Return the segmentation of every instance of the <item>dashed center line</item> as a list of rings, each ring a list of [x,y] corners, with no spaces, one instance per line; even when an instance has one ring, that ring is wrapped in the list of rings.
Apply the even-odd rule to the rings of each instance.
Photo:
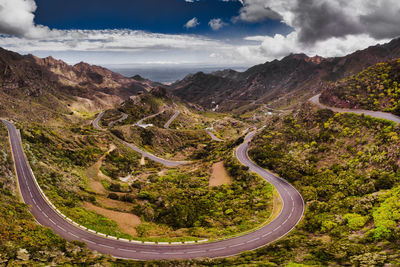
[[[131,250],[127,249],[117,248],[117,250],[128,252],[133,252],[131,253],[137,252],[135,250]]]
[[[86,239],[82,238],[83,241],[93,244],[97,244],[96,243]]]
[[[67,232],[63,227],[57,225],[57,227],[61,229],[62,231]]]
[[[256,241],[260,239],[261,238],[255,238],[255,239],[247,241],[246,243],[251,243]]]
[[[144,251],[139,252],[145,254],[161,254],[158,252]]]
[[[101,244],[97,244],[100,246],[112,249],[116,249],[115,248],[107,245]]]
[[[226,249],[226,247],[221,247],[219,248],[211,249],[208,251],[216,251]]]
[[[74,237],[78,239],[80,238],[74,234],[70,232],[67,233]]]
[[[189,254],[202,253],[207,252],[203,250],[204,251],[192,251],[187,252],[185,253]]]
[[[235,247],[244,245],[244,243],[240,243],[238,244],[237,244],[229,246],[230,247]]]

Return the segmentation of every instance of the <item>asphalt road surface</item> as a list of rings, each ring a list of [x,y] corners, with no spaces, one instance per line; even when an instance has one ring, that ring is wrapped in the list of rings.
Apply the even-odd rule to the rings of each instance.
[[[122,117],[119,119],[115,121],[109,123],[109,126],[113,126],[115,124],[123,121],[127,119],[128,117],[128,115],[127,114],[122,112]]]
[[[351,113],[368,115],[373,117],[378,118],[389,120],[398,123],[400,123],[400,117],[397,116],[390,113],[381,112],[377,111],[373,111],[358,109],[349,109],[330,107],[325,105],[321,103],[320,104],[319,97],[320,99],[320,94],[318,94],[310,99],[311,102],[315,104],[321,108],[329,109],[335,112],[346,113]]]
[[[180,113],[178,110],[176,111],[175,111],[174,115],[165,123],[164,128],[167,129],[168,129],[170,125],[177,117]]]
[[[180,165],[189,163],[191,162],[185,161],[175,161],[163,159],[143,150],[138,147],[134,145],[121,140],[125,145],[137,152],[143,156],[148,158],[152,160],[153,161],[160,163],[168,167],[176,167]],[[99,126],[99,122],[101,118],[104,114],[104,112],[103,112],[98,115],[98,117],[93,121],[93,125],[96,129],[100,130],[104,129]],[[137,123],[139,126],[139,122],[142,122],[150,117],[155,115],[155,114],[148,117],[144,118]],[[126,115],[127,114],[123,113],[123,117],[118,120],[119,121],[126,119],[124,115]]]
[[[146,126],[148,124],[143,124],[144,121],[151,118],[155,117],[161,114],[166,110],[164,109],[161,110],[161,111],[155,114],[153,114],[143,118],[136,123],[137,126],[142,127]]]
[[[75,240],[85,242],[90,249],[119,258],[145,260],[206,258],[225,257],[234,255],[261,247],[286,235],[298,224],[304,214],[304,203],[302,197],[296,189],[284,180],[254,164],[247,156],[248,143],[256,132],[250,133],[243,144],[236,151],[236,155],[240,162],[273,184],[281,196],[283,203],[282,211],[272,222],[261,228],[250,233],[237,237],[214,242],[176,245],[156,244],[141,244],[107,238],[74,226],[55,211],[44,198],[36,184],[34,175],[25,157],[18,132],[14,125],[3,120],[8,129],[20,189],[24,202],[29,205],[32,213],[39,223],[50,228],[57,234],[70,241]]]
[[[104,111],[100,113],[93,122],[93,126],[97,129],[99,130],[103,130],[102,126],[101,128],[99,124],[99,123],[101,119],[105,112]]]
[[[156,156],[150,153],[145,151],[134,145],[130,143],[124,142],[126,141],[121,140],[125,145],[142,155],[144,157],[151,159],[151,160],[162,164],[168,167],[177,167],[177,166],[190,163],[189,161],[177,161],[167,160]]]
[[[211,131],[207,130],[206,129],[206,133],[210,136],[212,140],[219,142],[223,142],[223,140],[215,136]]]

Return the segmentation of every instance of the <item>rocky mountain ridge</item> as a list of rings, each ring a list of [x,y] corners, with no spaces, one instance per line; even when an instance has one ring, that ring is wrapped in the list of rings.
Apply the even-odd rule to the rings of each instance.
[[[304,54],[292,54],[280,60],[276,60],[255,66],[244,72],[236,72],[232,70],[228,70],[205,74],[201,72],[188,76],[184,79],[173,84],[171,88],[176,95],[187,100],[201,105],[207,108],[213,108],[218,105],[219,111],[229,111],[245,105],[255,105],[265,103],[279,107],[289,106],[320,91],[325,82],[336,81],[355,74],[372,65],[400,57],[400,39],[395,39],[389,43],[370,47],[364,50],[358,51],[347,56],[334,58],[310,57]]]

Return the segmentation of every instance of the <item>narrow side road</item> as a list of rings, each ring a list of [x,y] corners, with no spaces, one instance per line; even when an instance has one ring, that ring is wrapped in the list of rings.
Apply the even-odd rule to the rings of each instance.
[[[93,122],[94,129],[95,127],[98,130],[103,130],[102,126],[101,128],[99,124],[99,123],[105,112],[104,111],[102,112],[97,116]]]
[[[400,117],[397,116],[393,114],[384,112],[376,111],[365,110],[359,109],[350,109],[331,107],[327,106],[321,103],[320,104],[319,97],[320,99],[320,94],[318,94],[310,99],[311,102],[315,104],[321,108],[329,109],[335,112],[345,113],[349,113],[362,114],[377,118],[379,118],[389,120],[398,123],[400,123]]]
[[[143,156],[148,158],[153,161],[160,163],[166,166],[167,167],[173,168],[178,166],[181,165],[191,163],[188,161],[179,161],[167,160],[156,156],[148,152],[147,152],[132,144],[120,139],[121,142],[125,145]],[[101,130],[105,130],[99,126],[99,122],[104,114],[104,112],[103,112],[98,115],[98,117],[93,121],[93,125],[96,129]],[[155,114],[150,116],[149,116],[141,120],[136,124],[138,125],[145,120],[152,116],[157,115]],[[124,118],[126,116],[123,116],[119,121]],[[123,114],[127,116],[127,114],[123,113]]]
[[[223,142],[223,140],[215,136],[210,130],[206,130],[206,133],[210,136],[213,141],[222,142]]]
[[[180,113],[180,111],[176,110],[178,111],[175,111],[174,115],[165,123],[164,127],[165,129],[169,129],[170,124],[177,118]]]
[[[119,119],[115,121],[111,122],[110,122],[108,126],[112,126],[117,123],[121,122],[127,119],[128,117],[128,115],[127,114],[122,112],[122,117]]]

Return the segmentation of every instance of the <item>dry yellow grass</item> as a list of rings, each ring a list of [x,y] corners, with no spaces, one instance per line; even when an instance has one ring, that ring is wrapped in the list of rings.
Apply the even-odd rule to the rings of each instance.
[[[137,233],[135,227],[142,223],[139,217],[133,214],[115,211],[99,207],[87,202],[84,202],[83,205],[85,209],[95,212],[108,218],[116,222],[122,232],[129,234],[136,237]]]
[[[232,179],[229,175],[227,171],[224,166],[224,162],[222,161],[214,164],[213,164],[212,168],[212,172],[209,181],[209,186],[211,187],[215,186],[228,185],[232,183]]]
[[[106,179],[109,180],[109,177],[105,176],[100,170],[105,155],[103,155],[97,162],[86,170],[86,174],[88,181],[88,185],[95,193],[100,195],[104,195],[108,194],[108,192],[104,187],[101,182],[102,179]],[[113,144],[110,148],[107,153],[108,153],[112,151],[116,148]]]

